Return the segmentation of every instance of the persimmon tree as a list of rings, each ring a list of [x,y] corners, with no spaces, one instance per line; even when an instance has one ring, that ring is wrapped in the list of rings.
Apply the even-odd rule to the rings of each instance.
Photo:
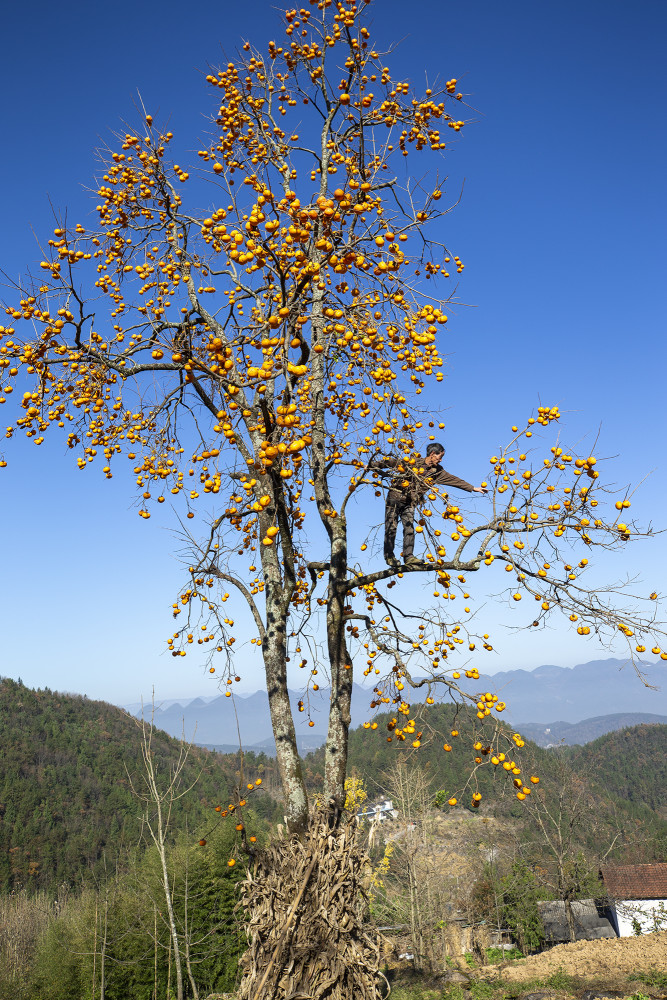
[[[322,672],[331,691],[325,757],[324,800],[342,808],[354,669],[376,680],[367,728],[377,729],[371,711],[389,706],[395,713],[383,740],[421,742],[408,691],[427,686],[427,704],[442,694],[477,706],[479,729],[472,733],[471,772],[494,761],[511,775],[520,799],[531,793],[515,760],[499,756],[500,727],[490,724],[504,706],[489,692],[479,692],[478,654],[493,648],[465,606],[469,578],[489,574],[484,590],[498,590],[498,563],[507,571],[509,601],[530,603],[529,627],[559,615],[582,635],[625,636],[630,654],[661,651],[654,596],[634,599],[620,586],[587,586],[588,562],[597,549],[621,550],[640,532],[624,512],[631,500],[606,488],[594,455],[577,456],[555,436],[537,453],[538,432],[550,433],[561,417],[556,407],[541,407],[491,460],[490,497],[475,510],[431,487],[417,516],[424,557],[413,565],[377,565],[366,499],[385,493],[394,476],[425,480],[419,450],[441,427],[430,386],[441,388],[448,319],[445,309],[464,264],[447,246],[446,217],[452,202],[439,167],[449,139],[466,125],[466,104],[454,78],[417,93],[408,81],[393,79],[385,56],[373,46],[364,3],[320,1],[285,14],[285,37],[262,53],[245,42],[236,59],[207,76],[212,118],[195,165],[184,168],[169,156],[174,137],[147,114],[140,127],[118,135],[103,154],[93,226],[58,222],[35,277],[19,284],[6,304],[7,325],[0,329],[1,402],[19,399],[18,412],[5,436],[23,434],[36,446],[61,429],[81,470],[96,463],[108,479],[124,455],[134,472],[141,518],[150,519],[152,504],[179,503],[191,553],[189,580],[173,606],[177,627],[167,645],[175,657],[198,645],[211,654],[210,668],[230,690],[240,673],[233,630],[239,604],[249,609],[263,662],[289,829],[302,834],[308,826],[308,802],[287,688],[288,662],[303,668],[303,712]],[[412,573],[435,579],[431,612],[390,591]],[[349,535],[362,518],[371,533],[360,549]],[[459,650],[471,655],[459,671],[450,662]]]

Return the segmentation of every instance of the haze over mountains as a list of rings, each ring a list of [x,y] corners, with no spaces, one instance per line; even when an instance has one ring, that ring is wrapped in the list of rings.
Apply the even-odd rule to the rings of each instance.
[[[575,723],[557,721],[546,725],[542,723],[519,723],[518,728],[523,736],[541,747],[546,748],[562,744],[571,746],[587,744],[606,734],[631,727],[643,725],[667,725],[667,716],[644,713],[623,712],[585,719]]]
[[[563,740],[567,743],[584,743],[612,730],[642,723],[667,723],[667,666],[662,663],[644,666],[646,681],[653,687],[647,687],[638,677],[631,663],[618,659],[603,659],[580,664],[572,668],[544,665],[531,671],[519,670],[504,671],[470,684],[471,690],[490,690],[506,702],[508,707],[503,717],[526,736],[543,746]],[[178,738],[183,734],[198,744],[227,750],[238,748],[239,734],[243,746],[271,754],[274,750],[266,691],[259,691],[247,696],[199,698],[190,701],[157,703],[154,720],[157,727]],[[310,694],[310,714],[295,712],[300,750],[307,751],[321,745],[325,738],[329,695],[328,688]],[[352,726],[356,727],[370,717],[371,690],[354,684],[352,700]],[[141,705],[125,705],[128,711],[140,716]],[[417,691],[415,700],[423,700],[427,693],[425,688]],[[302,694],[292,691],[292,701],[294,709]],[[309,717],[315,724],[308,728]]]

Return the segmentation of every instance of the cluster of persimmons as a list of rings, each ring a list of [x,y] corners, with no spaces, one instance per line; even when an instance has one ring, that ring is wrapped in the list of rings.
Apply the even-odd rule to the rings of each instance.
[[[227,694],[237,673],[225,581],[261,620],[259,599],[277,579],[290,594],[290,654],[306,669],[307,624],[328,601],[319,584],[332,564],[325,539],[339,538],[350,497],[385,496],[389,481],[383,459],[416,476],[422,447],[445,425],[433,415],[442,386],[451,281],[463,272],[463,262],[445,244],[444,184],[432,167],[467,121],[456,78],[416,96],[407,81],[394,81],[363,20],[367,2],[313,0],[306,8],[286,11],[284,39],[261,54],[246,43],[238,59],[205,78],[213,94],[211,129],[194,166],[182,167],[169,156],[176,139],[146,115],[141,128],[119,135],[104,157],[94,226],[57,224],[35,279],[18,287],[0,330],[0,404],[17,402],[5,436],[23,435],[39,447],[48,432],[60,429],[81,470],[97,462],[108,479],[124,457],[137,485],[140,517],[150,518],[152,504],[184,502],[184,517],[206,521],[205,541],[196,544],[188,583],[173,606],[174,616],[187,619],[167,642],[174,656],[195,645],[220,653]],[[542,407],[490,461],[490,497],[480,515],[433,487],[416,517],[424,552],[421,566],[372,569],[362,562],[373,550],[373,531],[344,569],[350,584],[345,626],[351,659],[376,678],[372,709],[394,708],[387,739],[421,744],[406,691],[418,662],[429,683],[428,704],[442,687],[465,700],[450,654],[492,649],[488,634],[475,632],[466,578],[501,563],[510,578],[509,599],[535,601],[529,619],[538,627],[553,610],[564,612],[580,633],[623,634],[634,652],[667,656],[651,635],[654,614],[621,614],[600,588],[584,582],[592,550],[622,547],[638,529],[627,519],[628,496],[608,497],[594,455],[578,457],[554,440],[545,457],[535,456],[533,434],[560,420],[557,407]],[[436,610],[422,612],[417,629],[390,599],[389,590],[410,572],[431,574]],[[530,793],[514,760],[473,733],[474,760],[506,770],[522,799]],[[432,180],[399,184],[394,173],[410,154],[424,161],[413,176],[432,173]],[[504,704],[487,691],[471,696],[481,724]],[[299,709],[306,712],[322,666],[315,660]],[[477,682],[478,667],[469,667],[464,676]]]

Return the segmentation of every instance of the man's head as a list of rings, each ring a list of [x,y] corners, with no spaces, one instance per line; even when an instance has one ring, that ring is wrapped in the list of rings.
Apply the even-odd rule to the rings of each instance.
[[[445,450],[443,445],[437,442],[430,442],[426,450],[425,465],[430,466],[437,465],[443,457],[445,453]]]

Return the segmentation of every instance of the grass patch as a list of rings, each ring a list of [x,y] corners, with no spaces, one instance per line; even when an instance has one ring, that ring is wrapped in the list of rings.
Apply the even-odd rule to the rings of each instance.
[[[571,990],[576,989],[577,979],[568,973],[562,967],[545,979],[545,984],[554,989]]]
[[[526,994],[538,991],[545,991],[576,996],[584,989],[592,989],[595,981],[569,974],[563,966],[548,976],[517,982],[502,981],[502,972],[499,979],[489,982],[472,978],[465,988],[460,984],[453,983],[437,987],[414,983],[392,984],[391,1000],[521,1000]],[[651,967],[651,969],[628,976],[628,981],[636,984],[643,983],[647,989],[667,989],[667,971]],[[627,996],[627,1000],[652,1000],[652,998],[635,986],[635,991]],[[614,986],[618,990],[622,992],[623,986]]]
[[[486,959],[488,964],[497,964],[509,960],[521,959],[525,957],[521,951],[517,948],[505,949],[494,947],[486,949]]]
[[[568,973],[562,967],[549,976],[524,980],[519,982],[502,980],[502,973],[500,978],[492,983],[478,982],[473,985],[482,991],[473,1000],[520,1000],[526,994],[538,991],[558,991],[574,994],[580,991],[583,986],[589,987],[590,983]]]
[[[627,978],[631,981],[639,981],[652,988],[667,989],[667,972],[656,968],[652,968],[646,971],[634,973]]]
[[[456,983],[450,984],[440,988],[431,988],[417,984],[392,985],[391,1000],[493,1000],[494,996],[502,997],[492,985],[483,982],[471,981],[469,988],[464,990],[460,984]]]
[[[418,985],[405,985],[403,986],[392,986],[391,996],[391,1000],[443,1000],[444,995],[442,991],[421,987]],[[459,1000],[463,1000],[462,996]]]
[[[481,981],[472,980],[470,984],[469,992],[473,1000],[490,1000],[496,994],[497,990],[494,985]]]
[[[492,983],[471,979],[469,986],[465,988],[460,984],[456,983],[449,984],[439,989],[422,986],[415,984],[393,985],[390,1000],[520,1000],[524,994],[545,988],[544,981],[535,981],[516,983],[503,983],[502,980]]]

